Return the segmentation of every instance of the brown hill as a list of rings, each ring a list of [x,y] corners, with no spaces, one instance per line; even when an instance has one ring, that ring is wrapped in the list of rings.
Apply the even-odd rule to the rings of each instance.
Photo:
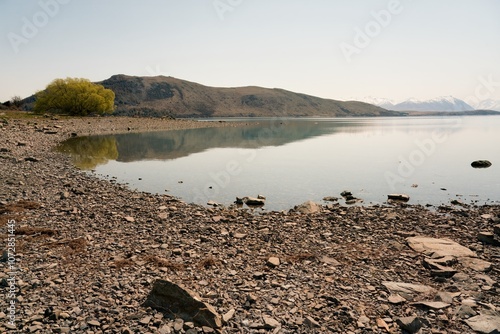
[[[160,76],[152,77],[140,77],[121,75],[115,75],[99,83],[115,92],[116,114],[121,115],[184,117],[231,117],[244,116],[283,117],[314,116],[337,117],[374,116],[398,116],[406,113],[391,111],[366,103],[354,101],[345,102],[320,98],[279,89],[270,89],[258,87],[219,88],[207,86],[171,77]]]

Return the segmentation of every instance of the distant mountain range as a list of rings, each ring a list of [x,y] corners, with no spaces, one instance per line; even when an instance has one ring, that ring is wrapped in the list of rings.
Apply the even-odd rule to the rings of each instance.
[[[285,117],[314,116],[337,117],[374,116],[401,116],[405,113],[386,110],[380,107],[357,101],[346,102],[321,98],[275,88],[271,89],[253,86],[232,88],[220,88],[205,86],[200,84],[166,76],[144,77],[121,75],[115,75],[99,83],[115,92],[115,100],[116,110],[114,114],[132,116],[200,117],[233,117],[242,116]]]
[[[431,111],[438,112],[461,112],[479,110],[493,110],[500,111],[500,101],[491,100],[486,100],[472,106],[464,101],[452,96],[444,96],[426,100],[418,100],[413,98],[397,103],[393,100],[382,98],[366,97],[359,100],[376,105],[389,110],[400,111],[423,111],[427,112]]]

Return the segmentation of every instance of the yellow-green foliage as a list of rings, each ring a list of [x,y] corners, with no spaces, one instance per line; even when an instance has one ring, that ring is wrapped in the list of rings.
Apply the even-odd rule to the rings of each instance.
[[[114,103],[115,95],[113,91],[105,88],[101,85],[92,83],[89,80],[80,78],[68,78],[64,79],[57,79],[51,82],[45,90],[37,92],[34,108],[35,113],[44,113],[48,112],[82,116],[90,114],[99,114],[112,113],[114,109]]]

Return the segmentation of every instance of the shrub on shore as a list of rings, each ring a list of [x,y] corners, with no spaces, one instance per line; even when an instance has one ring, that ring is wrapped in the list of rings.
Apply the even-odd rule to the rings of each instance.
[[[114,103],[115,95],[113,91],[105,88],[101,85],[93,83],[86,79],[78,78],[68,78],[64,79],[56,79],[49,84],[45,90],[37,92],[35,98],[34,111],[37,113],[60,113],[69,115],[84,116],[91,114],[111,114],[114,110]]]

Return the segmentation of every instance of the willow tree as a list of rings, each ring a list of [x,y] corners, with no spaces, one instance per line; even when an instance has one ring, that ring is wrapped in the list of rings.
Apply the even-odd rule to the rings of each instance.
[[[105,88],[101,85],[93,83],[86,79],[78,78],[68,78],[64,79],[56,79],[49,84],[45,90],[37,92],[35,96],[35,100],[34,111],[38,113],[59,113],[71,115],[85,116],[89,114],[107,114],[113,112],[115,95],[113,91]]]

